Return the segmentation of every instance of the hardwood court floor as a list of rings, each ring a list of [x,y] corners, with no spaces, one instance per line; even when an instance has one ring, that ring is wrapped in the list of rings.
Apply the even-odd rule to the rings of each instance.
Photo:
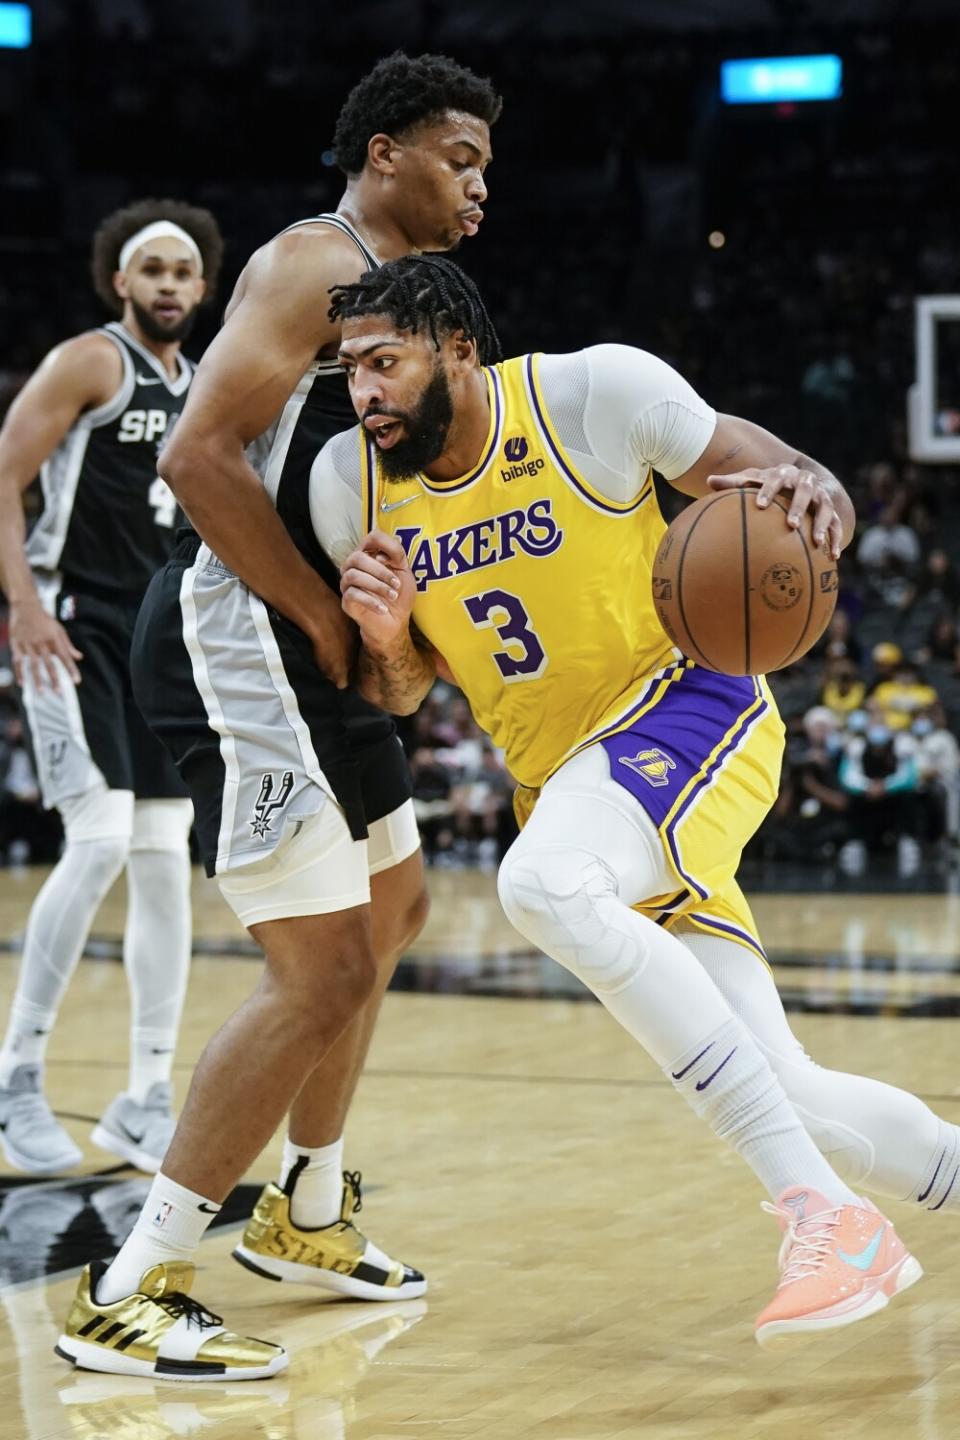
[[[197,1294],[242,1331],[282,1339],[292,1353],[290,1371],[276,1380],[245,1385],[174,1386],[73,1372],[51,1353],[75,1280],[69,1275],[7,1285],[0,1298],[0,1440],[253,1440],[734,1440],[805,1437],[952,1440],[960,1433],[960,1219],[891,1207],[901,1232],[927,1269],[923,1282],[870,1322],[795,1347],[761,1352],[752,1338],[751,1319],[773,1291],[778,1236],[750,1174],[676,1101],[654,1067],[596,1004],[532,997],[539,966],[499,914],[491,876],[446,872],[433,875],[434,912],[417,950],[428,993],[390,993],[352,1117],[346,1159],[370,1185],[360,1222],[377,1242],[426,1270],[432,1283],[426,1301],[380,1307],[326,1299],[259,1281],[228,1259],[236,1232],[215,1231],[201,1246]],[[955,987],[960,914],[955,896],[865,897],[765,896],[756,907],[770,945],[791,960],[783,976],[802,998],[807,982],[845,1004],[843,957],[889,988],[879,1009],[902,1010],[899,982],[923,988],[930,976]],[[885,1013],[795,1015],[796,1032],[823,1064],[863,1070],[920,1092],[943,1116],[960,1123],[960,1020]],[[93,1117],[125,1080],[126,997],[120,965],[87,959],[80,966],[51,1047],[48,1090],[62,1113]],[[147,1182],[123,1170],[83,1186],[27,1184],[0,1193],[0,1250],[11,1262],[33,1253],[52,1270],[77,1258],[55,1235],[77,1233],[94,1205],[134,1213]],[[196,960],[176,1073],[181,1094],[205,1038],[255,982],[256,962],[239,954]],[[197,937],[237,949],[243,938],[211,887],[197,880]],[[38,877],[0,877],[0,937],[18,934]],[[110,1158],[89,1146],[89,1123],[71,1118],[67,1128],[86,1147],[85,1175],[111,1170]],[[119,935],[121,911],[114,898],[97,921],[98,934]],[[17,960],[0,956],[0,1006],[12,992]],[[277,1141],[247,1178],[257,1184],[271,1177],[279,1150]]]

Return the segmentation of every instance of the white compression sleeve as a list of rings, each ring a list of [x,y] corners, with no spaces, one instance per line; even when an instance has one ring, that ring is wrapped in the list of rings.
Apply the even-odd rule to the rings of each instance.
[[[690,930],[680,936],[757,1041],[820,1150],[850,1182],[897,1199],[914,1200],[934,1209],[942,1181],[945,1188],[960,1158],[960,1130],[938,1118],[918,1097],[885,1083],[861,1076],[822,1068],[811,1060],[791,1030],[772,976],[756,957],[738,944]],[[937,1158],[943,1157],[937,1176]]]
[[[152,1084],[169,1080],[189,974],[191,947],[190,870],[188,842],[193,810],[189,800],[138,800],[134,807],[133,835],[127,867],[128,903],[124,942],[124,961],[131,993],[131,1030],[129,1094],[142,1104]]]
[[[50,1032],[66,990],[84,948],[97,911],[125,862],[132,825],[133,795],[100,787],[60,806],[67,836],[63,853],[38,894],[28,920],[18,984],[0,1057],[0,1085],[5,1084],[18,1063],[43,1061]]]
[[[610,779],[606,754],[594,746],[567,763],[546,784],[530,821],[501,864],[498,890],[509,920],[531,941],[578,976],[661,1067],[690,1106],[747,1161],[773,1197],[795,1183],[809,1185],[839,1205],[855,1198],[819,1153],[789,1103],[768,1062],[690,950],[630,905],[670,890],[662,846],[651,823],[632,796]]]

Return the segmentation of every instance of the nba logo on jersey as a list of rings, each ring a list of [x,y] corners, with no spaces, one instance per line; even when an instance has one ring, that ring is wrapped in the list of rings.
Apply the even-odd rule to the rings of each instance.
[[[67,622],[76,618],[76,601],[73,595],[68,594],[61,597],[59,604],[59,618],[61,622]]]
[[[643,778],[652,786],[658,788],[669,784],[669,771],[676,768],[675,761],[660,749],[642,749],[633,757],[620,757],[620,763],[625,765]]]

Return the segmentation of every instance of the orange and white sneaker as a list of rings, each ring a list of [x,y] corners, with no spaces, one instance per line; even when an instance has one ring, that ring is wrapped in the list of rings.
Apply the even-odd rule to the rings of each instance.
[[[774,1298],[755,1320],[756,1340],[762,1345],[780,1335],[829,1329],[852,1324],[881,1310],[894,1296],[920,1280],[923,1269],[898,1238],[892,1225],[867,1198],[854,1205],[831,1206],[820,1193],[794,1186],[783,1193],[775,1206],[764,1201],[762,1209],[776,1216],[784,1235],[779,1255],[780,1281]]]

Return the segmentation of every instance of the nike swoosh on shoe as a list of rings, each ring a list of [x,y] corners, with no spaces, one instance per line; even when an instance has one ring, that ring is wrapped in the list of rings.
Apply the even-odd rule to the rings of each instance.
[[[860,1255],[853,1256],[838,1248],[836,1253],[841,1260],[857,1269],[867,1271],[874,1261],[879,1249],[885,1228],[882,1224]]]

